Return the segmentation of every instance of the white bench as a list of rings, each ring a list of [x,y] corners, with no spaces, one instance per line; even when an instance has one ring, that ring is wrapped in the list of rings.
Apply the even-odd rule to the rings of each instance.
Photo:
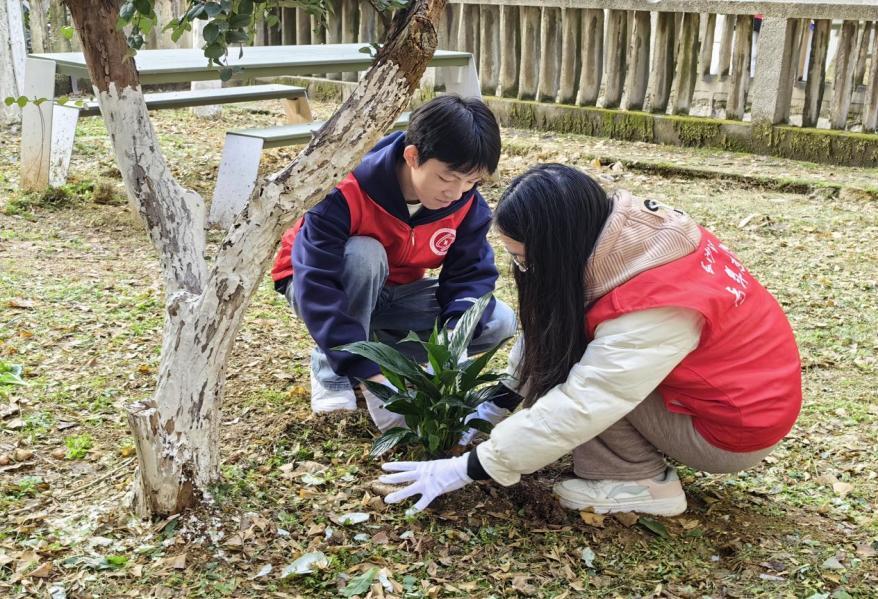
[[[276,84],[220,88],[195,89],[183,91],[148,93],[143,95],[148,110],[157,110],[275,99],[283,100],[288,119],[292,123],[308,123],[312,118],[305,88],[300,87]],[[53,107],[53,135],[49,179],[51,185],[62,185],[66,179],[73,147],[76,125],[79,117],[91,117],[101,115],[98,101],[90,100],[79,106],[71,103],[57,104]]]
[[[208,220],[209,224],[225,229],[229,227],[234,219],[247,203],[255,187],[262,149],[307,143],[325,123],[317,121],[309,123],[250,129],[234,130],[227,133],[220,163],[215,190]],[[390,131],[407,129],[410,113],[403,113],[394,124]]]

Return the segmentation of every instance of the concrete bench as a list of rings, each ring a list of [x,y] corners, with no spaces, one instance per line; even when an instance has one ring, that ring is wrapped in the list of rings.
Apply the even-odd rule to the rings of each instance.
[[[227,133],[217,177],[217,181],[209,216],[209,224],[218,226],[224,229],[231,225],[233,220],[246,204],[255,187],[262,149],[307,143],[323,125],[321,121],[308,123],[261,128],[234,130]],[[394,124],[390,131],[407,129],[410,113],[403,113]]]
[[[301,87],[276,84],[220,88],[204,88],[181,91],[149,93],[143,95],[148,110],[156,110],[277,99],[283,100],[288,121],[292,123],[309,123],[312,119],[305,89]],[[100,115],[100,107],[95,99],[78,106],[71,103],[54,105],[53,118],[54,123],[50,169],[50,183],[57,186],[63,184],[66,180],[74,139],[77,121],[81,117],[91,117]]]
[[[294,86],[275,84],[244,86],[238,87],[197,89],[182,91],[151,93],[143,94],[148,110],[158,110],[253,101],[281,99],[293,101],[306,98],[306,92],[305,88]],[[80,109],[80,117],[97,116],[101,113],[97,101],[92,100],[84,104]]]

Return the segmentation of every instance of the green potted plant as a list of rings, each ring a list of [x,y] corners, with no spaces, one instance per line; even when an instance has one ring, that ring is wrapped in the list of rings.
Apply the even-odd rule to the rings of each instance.
[[[414,332],[410,332],[401,342],[419,343],[425,351],[429,367],[423,366],[389,345],[375,341],[356,342],[336,348],[365,357],[379,365],[383,374],[396,389],[371,381],[363,381],[369,391],[383,401],[387,410],[400,414],[405,418],[405,427],[394,427],[384,433],[374,441],[371,455],[376,458],[399,444],[420,444],[430,458],[450,455],[464,432],[471,427],[487,433],[493,428],[490,422],[476,418],[466,420],[479,404],[492,396],[506,375],[484,371],[488,363],[506,340],[474,358],[466,358],[466,352],[478,323],[491,298],[491,294],[487,294],[476,301],[461,317],[453,329],[436,324],[428,340],[424,341]]]

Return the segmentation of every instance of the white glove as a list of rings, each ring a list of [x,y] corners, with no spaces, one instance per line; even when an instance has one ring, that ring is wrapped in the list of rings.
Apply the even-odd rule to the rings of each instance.
[[[416,494],[421,496],[414,506],[414,511],[420,511],[426,508],[434,499],[443,494],[462,488],[473,481],[467,474],[467,468],[469,452],[458,457],[422,462],[395,462],[385,463],[381,466],[384,471],[396,473],[380,476],[379,482],[389,484],[412,483],[401,490],[390,493],[383,499],[387,504],[397,503]]]
[[[476,409],[466,417],[464,423],[476,418],[488,421],[493,425],[496,425],[510,415],[510,410],[497,406],[493,401],[487,400],[479,404]],[[475,437],[480,431],[474,428],[470,428],[462,435],[458,444],[462,446],[469,445]]]
[[[384,406],[384,401],[379,398],[375,395],[363,384],[362,390],[369,414],[377,427],[382,433],[387,431],[395,427],[406,427],[404,415],[389,411]],[[385,379],[378,381],[379,382],[395,392],[398,390]]]

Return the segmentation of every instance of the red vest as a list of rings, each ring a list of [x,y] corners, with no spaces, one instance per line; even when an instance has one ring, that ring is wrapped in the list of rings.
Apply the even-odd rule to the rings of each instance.
[[[383,245],[387,255],[389,269],[388,284],[399,285],[414,282],[424,277],[426,270],[440,267],[447,252],[455,240],[457,228],[467,215],[474,201],[474,193],[461,208],[442,218],[413,227],[389,213],[363,191],[352,172],[337,186],[346,200],[350,215],[350,236],[367,236],[375,239]],[[280,249],[271,272],[273,281],[279,281],[293,275],[291,255],[292,246],[304,222],[303,216],[282,236]]]
[[[685,357],[658,387],[668,411],[691,415],[695,429],[712,445],[729,451],[750,452],[773,446],[790,431],[798,415],[802,401],[800,359],[791,327],[779,304],[750,274],[732,253],[711,233],[703,229],[699,248],[689,255],[635,276],[599,299],[586,314],[589,335],[593,336],[598,324],[628,313],[657,307],[676,306],[695,310],[703,315],[704,323],[698,347]]]

